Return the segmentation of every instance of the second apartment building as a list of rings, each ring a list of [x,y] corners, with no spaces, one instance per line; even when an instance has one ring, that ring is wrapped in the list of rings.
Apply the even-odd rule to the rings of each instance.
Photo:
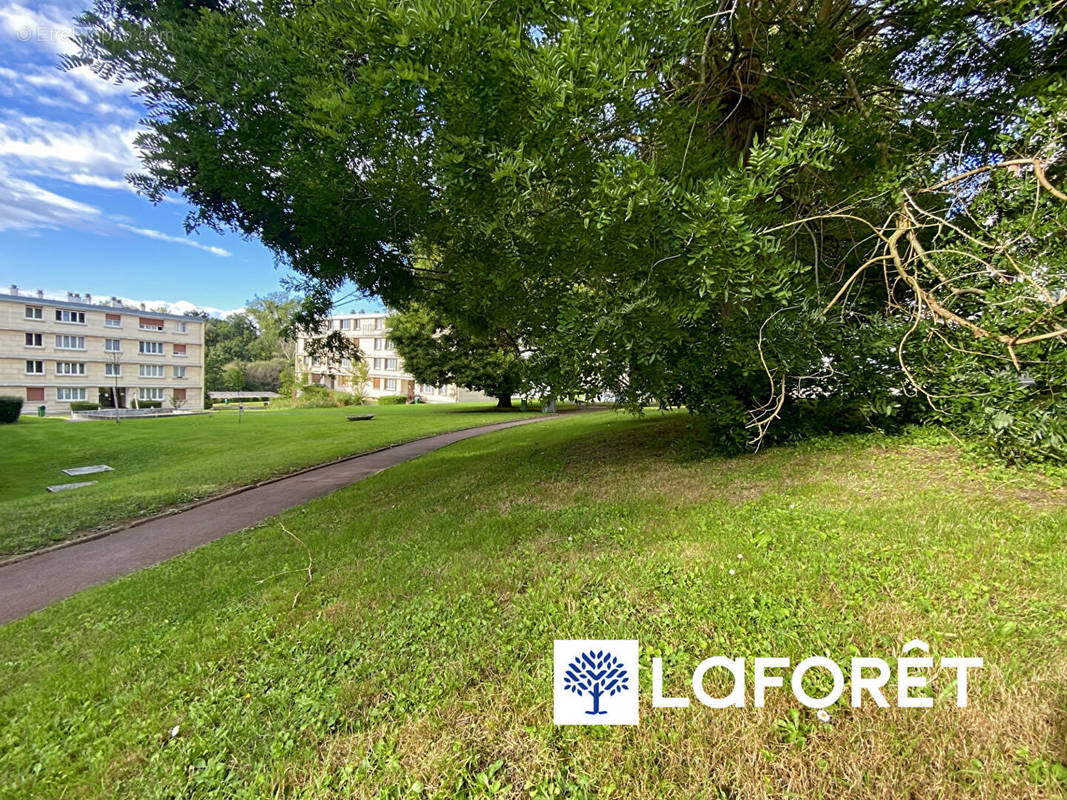
[[[489,402],[494,400],[483,394],[453,385],[432,386],[418,383],[404,368],[403,359],[398,355],[389,338],[387,313],[353,313],[335,315],[327,318],[325,331],[338,331],[359,348],[368,367],[368,375],[362,390],[367,397],[376,398],[392,395],[417,396],[421,401],[430,403]],[[356,368],[351,359],[310,355],[307,351],[307,338],[301,335],[297,342],[295,372],[300,382],[324,386],[332,390],[351,392],[360,388],[355,386]]]
[[[67,300],[51,299],[39,292],[27,295],[14,286],[0,297],[0,394],[21,396],[26,414],[43,405],[48,414],[68,413],[72,402],[98,403],[103,407],[135,408],[141,404],[160,402],[163,408],[202,409],[204,393],[204,319],[195,317],[153,312],[123,304],[114,298],[95,304],[90,296],[69,295]]]

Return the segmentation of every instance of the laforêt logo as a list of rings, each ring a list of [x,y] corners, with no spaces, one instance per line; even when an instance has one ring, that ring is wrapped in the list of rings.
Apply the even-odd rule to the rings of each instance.
[[[555,640],[554,645],[554,720],[557,725],[632,725],[638,723],[638,642],[634,640]]]
[[[983,657],[948,655],[936,660],[931,655],[931,646],[918,638],[906,642],[896,655],[893,668],[884,658],[853,656],[844,666],[824,656],[807,656],[794,665],[789,657],[730,657],[718,655],[702,660],[692,672],[691,693],[701,705],[711,709],[744,708],[751,702],[755,708],[764,707],[768,690],[790,691],[800,706],[821,710],[844,701],[856,709],[871,704],[878,707],[931,708],[946,692],[931,692],[929,670],[941,675],[955,671],[955,705],[968,708],[969,671],[984,668]],[[638,725],[638,640],[554,640],[554,720],[557,725]],[[667,694],[664,658],[651,658],[651,708],[656,709],[689,708],[691,699],[685,693],[675,696]],[[828,677],[815,695],[809,693],[813,687],[805,682],[805,676],[816,671]],[[720,688],[714,695],[705,683],[710,671],[730,677],[725,691],[720,680],[712,684]],[[671,680],[677,692],[681,687],[675,665]],[[895,672],[895,691],[888,689]],[[682,675],[689,671],[682,665]]]

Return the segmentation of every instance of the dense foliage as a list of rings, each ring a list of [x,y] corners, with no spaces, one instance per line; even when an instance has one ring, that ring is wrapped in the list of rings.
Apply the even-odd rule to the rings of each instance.
[[[278,391],[287,380],[291,380],[295,345],[289,329],[300,301],[285,292],[275,292],[263,297],[256,297],[249,301],[244,310],[221,318],[205,315],[205,357],[206,389],[211,390],[241,391],[247,389]]]
[[[475,334],[449,323],[441,314],[416,306],[405,312],[392,315],[389,324],[389,337],[404,362],[405,369],[420,383],[436,386],[454,384],[498,398],[498,407],[512,407],[511,397],[522,387],[522,361],[517,344],[500,332]]]
[[[418,303],[457,328],[521,343],[529,373],[556,395],[615,393],[628,407],[686,405],[707,420],[710,438],[728,448],[828,430],[932,418],[991,434],[1005,456],[1067,458],[1063,418],[1055,402],[1066,385],[1067,274],[1061,242],[1067,228],[1063,137],[1067,114],[1067,23],[1058,0],[742,0],[738,2],[571,0],[547,3],[440,0],[338,2],[99,0],[87,16],[78,59],[106,76],[136,80],[150,109],[150,131],[140,139],[148,172],[136,180],[154,198],[178,190],[197,207],[190,224],[229,226],[258,237],[308,279],[305,322],[327,310],[331,294],[347,279],[399,309]]]

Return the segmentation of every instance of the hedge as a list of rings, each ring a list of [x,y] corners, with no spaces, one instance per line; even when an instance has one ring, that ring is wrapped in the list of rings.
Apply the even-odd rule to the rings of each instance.
[[[137,408],[142,409],[157,409],[162,407],[162,401],[137,400]]]
[[[392,396],[383,396],[378,399],[378,405],[394,405],[405,404],[409,401],[406,395],[394,395]]]
[[[0,396],[0,423],[13,423],[18,421],[21,411],[23,403],[23,398],[16,396]]]
[[[96,410],[100,408],[100,404],[92,402],[72,402],[70,405],[71,412]]]

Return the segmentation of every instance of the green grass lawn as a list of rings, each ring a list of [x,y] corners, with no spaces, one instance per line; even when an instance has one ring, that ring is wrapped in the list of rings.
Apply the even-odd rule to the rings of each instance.
[[[110,422],[71,422],[65,419],[24,417],[15,425],[0,425],[0,555],[28,551],[69,537],[73,532],[107,525],[123,518],[137,517],[325,461],[403,441],[445,431],[503,421],[510,417],[483,405],[415,405],[354,408],[249,411],[242,416],[232,413]],[[61,469],[104,463],[115,471],[70,478]],[[97,479],[98,485],[52,494],[45,491],[48,485]],[[347,422],[346,414],[375,413],[373,421]]]
[[[0,630],[0,796],[16,798],[371,798],[1062,798],[1067,788],[1067,483],[1060,477],[982,468],[936,437],[853,437],[731,459],[685,462],[672,455],[685,419],[588,414],[479,437],[408,463],[160,566],[88,591]],[[665,658],[669,693],[686,693],[687,674],[708,655],[827,656],[844,663],[854,654],[893,658],[912,637],[930,641],[934,655],[980,655],[987,666],[971,674],[970,708],[956,708],[948,673],[933,675],[934,709],[854,708],[839,702],[825,725],[783,691],[771,689],[765,706],[726,710],[650,708],[650,658]],[[551,657],[554,638],[639,638],[641,645],[641,723],[638,727],[565,728],[552,725]],[[306,542],[315,566],[307,584],[307,552],[281,525]]]

